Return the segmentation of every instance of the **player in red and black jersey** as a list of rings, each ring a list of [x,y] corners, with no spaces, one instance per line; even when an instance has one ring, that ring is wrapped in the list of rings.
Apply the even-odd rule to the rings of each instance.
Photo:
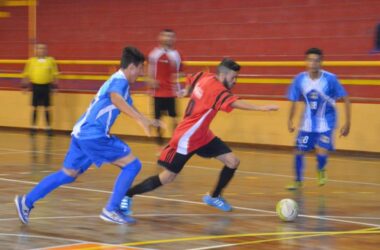
[[[230,59],[224,59],[219,65],[217,69],[217,74],[207,73],[201,72],[194,75],[190,78],[191,85],[190,89],[191,93],[189,102],[186,110],[184,119],[178,125],[170,142],[162,152],[160,157],[157,163],[166,168],[158,175],[152,176],[130,189],[123,200],[121,208],[124,213],[129,214],[130,212],[132,197],[137,194],[141,194],[155,189],[161,186],[172,182],[187,162],[194,154],[208,158],[215,158],[222,162],[224,166],[220,174],[219,179],[215,188],[211,193],[203,197],[203,201],[207,204],[224,211],[229,211],[233,209],[221,195],[222,191],[231,180],[239,164],[239,160],[227,145],[220,139],[213,134],[209,127],[211,122],[219,111],[230,112],[235,108],[244,110],[263,111],[279,110],[277,105],[258,106],[239,100],[237,96],[233,95],[230,90],[234,86],[240,67],[236,62]]]

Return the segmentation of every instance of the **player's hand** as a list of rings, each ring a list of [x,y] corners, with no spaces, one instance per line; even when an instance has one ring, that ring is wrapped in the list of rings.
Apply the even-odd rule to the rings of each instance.
[[[294,121],[290,120],[288,122],[288,130],[291,134],[292,133],[295,131],[295,126],[294,128],[293,122]]]
[[[187,96],[188,93],[186,92],[188,92],[186,88],[184,89],[180,89],[182,90],[177,91],[177,97],[181,98]]]
[[[155,120],[145,119],[140,121],[139,122],[140,126],[142,127],[145,133],[148,137],[151,137],[151,129],[152,127],[157,128],[161,128],[166,129],[166,124],[159,120]]]
[[[279,106],[277,105],[265,105],[267,106],[263,106],[259,109],[262,111],[275,111],[279,110]]]
[[[349,123],[345,123],[340,130],[340,137],[343,136],[344,136],[344,137],[348,135],[350,131],[350,125]]]
[[[155,120],[151,120],[151,125],[152,127],[165,129],[167,128],[165,123],[160,120],[154,119]]]
[[[159,81],[155,80],[151,80],[150,83],[150,87],[154,89],[155,89],[159,88],[160,84],[159,85]]]
[[[30,87],[28,83],[22,83],[21,86],[22,92],[25,93],[29,91],[30,91]]]

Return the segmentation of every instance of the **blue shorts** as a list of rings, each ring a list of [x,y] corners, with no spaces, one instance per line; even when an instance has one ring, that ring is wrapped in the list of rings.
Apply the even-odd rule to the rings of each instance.
[[[70,148],[67,153],[63,164],[65,168],[76,170],[82,173],[86,171],[93,163],[99,168],[103,163],[110,163],[129,155],[131,151],[129,146],[121,140],[115,136],[98,138],[94,139],[86,139],[84,140],[78,139],[73,136],[71,140]]]
[[[315,149],[316,146],[330,151],[334,150],[333,135],[334,130],[330,130],[325,132],[320,133],[316,132],[311,132],[299,131],[296,142],[296,146],[297,150],[302,151],[309,151]]]

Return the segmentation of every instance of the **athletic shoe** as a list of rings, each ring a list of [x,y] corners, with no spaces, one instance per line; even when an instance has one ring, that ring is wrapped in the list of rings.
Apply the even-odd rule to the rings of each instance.
[[[109,211],[105,208],[103,208],[102,212],[99,217],[105,221],[106,221],[118,224],[131,224],[136,223],[136,220],[128,216],[122,215],[124,214],[120,211]]]
[[[203,202],[210,206],[212,206],[217,208],[220,210],[227,212],[232,210],[232,206],[223,198],[220,196],[216,197],[212,197],[208,194],[203,197]]]
[[[127,215],[127,216],[132,214],[133,213],[131,209],[132,207],[133,201],[131,197],[126,196],[122,199],[120,207],[120,211],[125,215]]]
[[[17,195],[16,196],[14,200],[16,207],[18,215],[20,219],[23,224],[28,224],[30,212],[33,207],[31,208],[28,207],[25,203],[25,195],[21,196]]]
[[[324,170],[318,170],[318,182],[319,186],[324,186],[326,184],[327,180],[326,171]]]
[[[303,184],[302,181],[295,181],[295,182],[287,186],[286,185],[286,189],[292,191],[297,190],[301,188],[302,188]]]

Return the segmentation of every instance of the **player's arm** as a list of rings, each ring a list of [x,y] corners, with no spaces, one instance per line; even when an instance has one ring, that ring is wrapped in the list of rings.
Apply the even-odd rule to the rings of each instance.
[[[30,81],[29,76],[30,69],[31,65],[30,66],[31,62],[31,58],[30,60],[29,58],[25,66],[22,74],[23,78],[22,77],[21,82],[22,88],[27,88],[28,85]]]
[[[294,116],[296,112],[296,102],[294,102],[292,101],[290,105],[289,115],[288,120],[288,129],[290,133],[294,132],[295,130],[294,123],[293,125]]]
[[[350,131],[351,121],[351,104],[348,96],[347,96],[342,97],[342,98],[344,102],[345,110],[345,122],[343,126],[340,131],[340,135],[342,136],[346,136],[348,135]]]
[[[279,109],[278,105],[259,105],[251,104],[247,102],[240,100],[235,100],[231,105],[232,108],[244,110],[259,111],[275,111]]]
[[[151,120],[146,117],[139,112],[138,113],[137,109],[127,103],[121,95],[115,92],[111,92],[110,94],[111,102],[122,112],[137,121],[138,124],[143,128],[145,133],[149,136],[151,135],[150,132],[150,127],[160,127],[160,123],[155,120]]]
[[[52,67],[52,71],[53,81],[52,83],[54,88],[57,88],[58,82],[58,78],[59,72],[57,64],[54,58],[51,58]]]
[[[146,77],[146,82],[150,88],[151,88],[155,89],[159,87],[159,82],[155,79],[155,75],[154,62],[150,59],[147,64],[147,71],[148,73]]]

